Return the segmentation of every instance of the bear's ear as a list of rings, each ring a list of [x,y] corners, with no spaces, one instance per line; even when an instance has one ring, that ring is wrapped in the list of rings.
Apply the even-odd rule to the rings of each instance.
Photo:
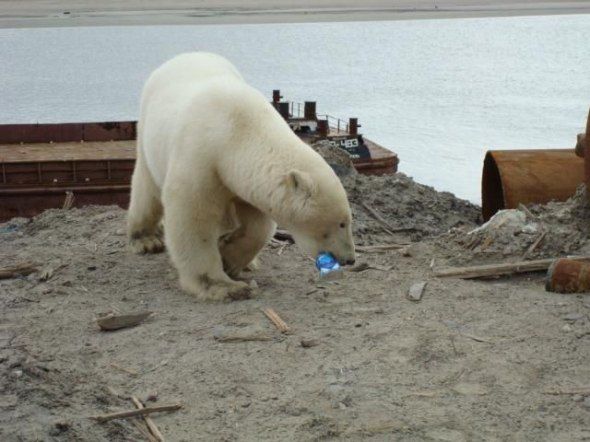
[[[287,174],[285,178],[285,182],[290,191],[291,191],[295,194],[303,195],[306,199],[310,197],[315,193],[316,186],[311,177],[308,173],[297,170],[292,170]]]

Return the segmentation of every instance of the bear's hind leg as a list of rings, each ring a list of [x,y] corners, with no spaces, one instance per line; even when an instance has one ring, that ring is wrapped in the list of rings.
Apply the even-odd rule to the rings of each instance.
[[[130,205],[128,211],[127,228],[129,245],[135,253],[154,253],[161,252],[164,248],[163,236],[160,222],[162,215],[162,205],[160,200],[159,191],[140,153],[139,152],[132,180]]]
[[[194,191],[199,186],[183,185],[181,180],[172,185],[164,187],[163,196],[166,243],[171,259],[179,274],[181,288],[203,300],[245,299],[250,297],[251,289],[246,283],[233,280],[224,272],[218,242],[225,207],[221,207],[222,202],[213,198],[216,192]]]
[[[276,226],[275,222],[262,212],[250,205],[244,202],[238,202],[236,206],[237,215],[240,223],[240,228],[224,241],[220,245],[220,251],[223,261],[225,270],[229,276],[234,278],[238,276],[240,272],[250,266],[256,267],[256,257],[260,251],[270,239],[274,233]]]

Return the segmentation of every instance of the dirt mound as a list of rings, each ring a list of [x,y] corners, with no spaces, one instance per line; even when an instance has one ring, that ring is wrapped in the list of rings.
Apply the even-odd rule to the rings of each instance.
[[[552,202],[545,204],[500,211],[485,224],[474,230],[456,229],[436,240],[439,247],[453,253],[455,262],[481,262],[501,259],[505,260],[514,258],[527,259],[547,258],[572,254],[586,254],[590,252],[590,205],[585,186],[581,185],[573,196],[565,202]]]
[[[385,241],[392,236],[386,232],[406,229],[400,233],[415,241],[448,231],[452,227],[463,226],[474,228],[479,224],[481,217],[479,207],[467,201],[462,200],[447,192],[439,192],[431,187],[416,183],[413,179],[401,173],[392,175],[376,176],[356,175],[342,178],[343,183],[348,193],[352,207],[355,226],[355,234],[360,244]],[[371,214],[372,208],[391,228],[386,227]]]

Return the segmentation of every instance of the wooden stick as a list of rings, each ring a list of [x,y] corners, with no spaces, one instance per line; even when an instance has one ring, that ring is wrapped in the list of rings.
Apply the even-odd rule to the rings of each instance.
[[[62,209],[67,210],[71,209],[75,200],[75,198],[73,192],[69,191],[66,191],[66,196],[63,204]]]
[[[537,248],[545,237],[547,233],[546,231],[543,231],[534,242],[527,250],[523,255],[522,257],[523,261],[529,255],[537,249]]]
[[[166,405],[153,407],[148,407],[140,409],[118,412],[102,415],[95,416],[91,417],[99,422],[104,422],[109,421],[114,419],[118,419],[138,416],[142,416],[157,412],[174,411],[182,408],[182,404],[174,404],[170,405]]]
[[[19,276],[24,276],[28,275],[37,271],[37,267],[31,263],[22,263],[11,267],[7,267],[0,270],[0,279],[6,279],[13,278]]]
[[[96,321],[101,330],[109,331],[116,330],[123,328],[130,327],[137,325],[153,314],[153,312],[148,311],[132,314],[127,314],[121,315],[109,314],[105,316],[97,318]]]
[[[365,202],[360,203],[369,213],[374,219],[378,221],[387,232],[391,234],[405,232],[418,230],[414,227],[404,228],[396,228],[392,226],[374,209]]]
[[[289,326],[285,323],[279,315],[274,310],[270,308],[265,308],[267,309],[263,309],[263,312],[267,317],[277,328],[281,333],[288,333],[290,330]]]
[[[149,416],[142,416],[147,425],[150,432],[154,437],[154,438],[160,442],[164,442],[164,438],[163,436],[153,421]],[[145,407],[141,401],[135,396],[131,396],[131,399],[135,405],[139,409],[144,409]]]
[[[518,273],[522,273],[540,271],[546,271],[549,267],[557,258],[546,259],[497,264],[493,264],[469,267],[462,267],[439,270],[435,272],[435,276],[440,277],[458,277],[464,279],[472,279],[484,277],[507,275]],[[571,259],[586,261],[590,260],[590,257],[581,257],[568,257]]]
[[[137,420],[133,418],[132,422],[135,427],[148,442],[159,442],[148,430],[148,429]]]

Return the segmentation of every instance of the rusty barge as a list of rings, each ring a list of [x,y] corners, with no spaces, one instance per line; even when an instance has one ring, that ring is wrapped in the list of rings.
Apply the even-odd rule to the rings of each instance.
[[[118,122],[45,124],[0,125],[0,222],[16,217],[32,217],[49,208],[62,208],[67,195],[74,206],[81,207],[92,204],[106,205],[113,204],[126,208],[128,204],[131,178],[135,161],[136,121]],[[344,121],[329,115],[316,115],[316,102],[295,103],[283,100],[279,90],[274,90],[272,104],[294,130],[307,144],[324,139],[347,151],[357,171],[367,174],[383,174],[396,172],[399,160],[396,154],[363,137],[358,130],[360,126],[355,118]]]

